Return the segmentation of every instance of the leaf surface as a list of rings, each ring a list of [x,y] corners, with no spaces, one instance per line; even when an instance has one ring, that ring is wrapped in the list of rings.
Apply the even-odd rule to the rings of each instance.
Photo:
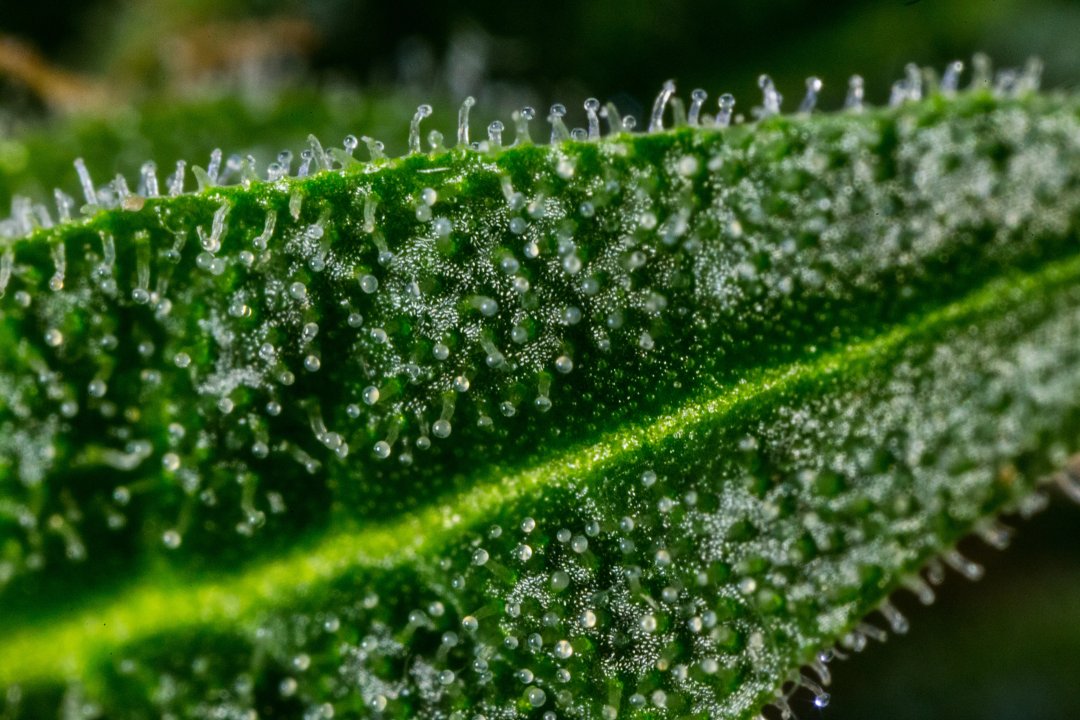
[[[14,711],[33,717],[60,703],[101,711],[106,717],[221,716],[543,717],[752,717],[833,643],[857,647],[876,631],[862,619],[877,608],[895,632],[905,627],[885,598],[903,585],[926,593],[918,570],[939,556],[969,575],[977,571],[950,548],[1004,509],[1025,508],[1039,479],[1065,463],[1080,433],[1080,291],[1076,230],[1080,209],[1080,120],[1072,98],[973,94],[862,114],[777,118],[720,131],[699,128],[484,152],[463,150],[362,164],[313,144],[315,175],[263,183],[241,168],[242,184],[171,197],[97,196],[87,219],[35,230],[30,210],[7,220],[0,279],[0,604],[4,613],[0,678]]]

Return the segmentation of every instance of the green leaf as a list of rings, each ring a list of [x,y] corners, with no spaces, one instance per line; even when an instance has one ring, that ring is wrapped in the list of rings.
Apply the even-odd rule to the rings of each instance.
[[[240,168],[242,184],[169,197],[98,195],[86,219],[34,230],[32,209],[17,205],[0,260],[0,636],[0,676],[11,715],[37,717],[63,706],[85,716],[282,717],[753,717],[811,668],[825,676],[818,654],[835,645],[855,650],[880,631],[864,618],[876,609],[895,633],[907,625],[886,598],[904,586],[927,598],[926,564],[979,574],[953,547],[972,530],[996,540],[995,514],[1038,507],[1037,484],[1080,445],[1080,247],[1080,106],[1073,97],[970,94],[870,112],[771,118],[722,130],[693,127],[592,141],[444,152],[362,164],[312,143],[317,174],[265,183]]]

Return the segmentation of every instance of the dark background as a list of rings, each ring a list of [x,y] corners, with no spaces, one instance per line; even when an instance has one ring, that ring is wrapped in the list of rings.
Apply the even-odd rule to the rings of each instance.
[[[1080,3],[1061,0],[721,0],[670,3],[653,0],[552,0],[524,5],[481,0],[426,6],[417,2],[221,0],[154,2],[95,0],[36,2],[0,0],[0,144],[81,118],[146,115],[165,103],[239,97],[256,109],[284,94],[302,92],[380,99],[374,112],[402,130],[386,141],[390,150],[403,150],[405,120],[418,102],[431,102],[451,125],[462,97],[475,94],[482,117],[506,117],[512,107],[563,102],[571,109],[570,124],[584,124],[581,101],[591,95],[616,101],[622,111],[641,116],[664,79],[675,78],[684,92],[700,85],[714,99],[722,92],[734,92],[743,111],[758,103],[757,75],[771,73],[791,110],[798,104],[807,74],[824,78],[823,108],[840,106],[850,73],[865,76],[868,100],[882,103],[907,62],[938,67],[983,50],[1000,66],[1019,66],[1032,54],[1046,61],[1045,86],[1070,90],[1080,84]],[[1019,526],[1014,547],[1002,554],[971,540],[963,549],[988,567],[985,580],[972,584],[952,574],[929,609],[903,594],[895,601],[913,621],[909,638],[893,638],[846,661],[834,661],[833,703],[821,711],[800,694],[792,704],[800,718],[891,720],[950,718],[1067,720],[1080,717],[1080,510],[1055,492],[1049,511]],[[187,137],[143,142],[139,152],[210,150],[195,132]],[[290,128],[273,135],[300,143],[304,135]],[[125,157],[115,162],[130,174],[137,165]],[[10,169],[11,184],[24,176]]]

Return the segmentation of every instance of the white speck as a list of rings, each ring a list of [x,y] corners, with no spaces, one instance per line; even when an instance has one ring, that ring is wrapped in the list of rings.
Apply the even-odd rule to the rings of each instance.
[[[177,549],[182,544],[182,538],[179,532],[173,529],[171,529],[164,532],[162,538],[164,545],[169,549]]]

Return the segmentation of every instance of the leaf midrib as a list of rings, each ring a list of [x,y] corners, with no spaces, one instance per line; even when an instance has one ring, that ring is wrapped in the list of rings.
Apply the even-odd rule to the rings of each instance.
[[[477,481],[471,489],[444,498],[388,522],[337,530],[297,547],[277,559],[260,562],[231,577],[211,579],[194,584],[174,573],[156,572],[113,594],[99,596],[61,617],[39,617],[0,635],[0,685],[78,676],[97,655],[128,642],[177,629],[233,622],[259,609],[279,607],[329,584],[349,570],[391,568],[441,545],[482,520],[495,509],[548,488],[601,473],[645,447],[668,440],[704,424],[717,422],[740,409],[780,397],[803,382],[844,374],[851,378],[867,372],[909,341],[994,312],[1080,280],[1080,254],[1047,264],[1037,271],[997,278],[949,304],[817,357],[766,370],[744,381],[686,402],[676,410],[613,430],[601,437],[507,476],[498,470]]]

